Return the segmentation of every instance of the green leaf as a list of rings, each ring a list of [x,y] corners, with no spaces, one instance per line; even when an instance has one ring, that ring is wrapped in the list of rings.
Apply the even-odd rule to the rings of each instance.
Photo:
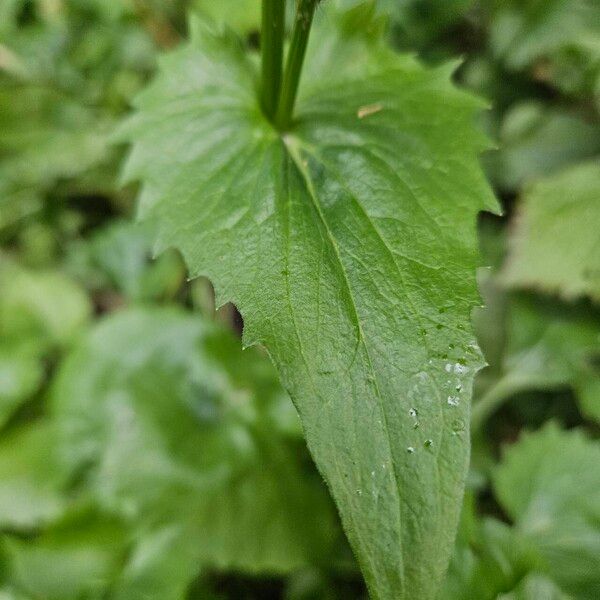
[[[283,395],[269,362],[255,352],[242,353],[238,340],[215,325],[173,309],[124,311],[100,324],[63,364],[52,393],[52,407],[61,438],[57,446],[66,468],[71,471],[85,469],[86,488],[104,509],[123,515],[143,530],[184,527],[192,545],[177,543],[185,552],[180,562],[197,568],[187,575],[192,579],[200,565],[254,572],[282,573],[311,563],[327,552],[336,531],[328,496],[315,473],[307,473],[297,457],[297,446],[287,441],[287,432],[280,433],[270,416],[276,404],[290,401]],[[142,577],[133,565],[123,584]],[[143,542],[151,546],[161,540]]]
[[[534,68],[534,75],[543,80],[549,80],[568,92],[590,91],[595,78],[600,72],[600,8],[596,0],[496,0],[490,39],[491,50],[511,69]]]
[[[68,260],[69,270],[94,290],[111,288],[121,293],[129,300],[136,302],[160,301],[174,296],[182,284],[185,274],[184,267],[180,258],[175,251],[165,253],[152,261],[153,229],[146,225],[117,220],[93,235],[90,239],[74,244],[69,250]]]
[[[475,404],[473,412],[473,424],[479,426],[483,420],[487,416],[504,401],[520,391],[551,391],[570,386],[576,393],[583,412],[591,418],[597,418],[600,411],[600,398],[596,392],[600,381],[600,371],[596,363],[600,355],[600,316],[587,306],[571,306],[542,297],[511,294],[505,312],[507,316],[502,324],[506,338],[500,363],[494,365],[496,374],[491,385]]]
[[[537,288],[546,292],[557,293],[567,299],[573,299],[586,295],[600,303],[600,162],[592,162],[579,165],[536,183],[523,197],[515,227],[512,232],[511,249],[505,269],[505,279],[509,284],[522,288]]]
[[[494,477],[495,490],[500,503],[514,521],[518,531],[538,549],[543,558],[546,573],[566,592],[581,600],[594,600],[600,593],[600,470],[600,444],[587,438],[579,431],[561,431],[555,424],[549,424],[538,432],[526,434],[515,444],[506,450],[502,464],[498,467]]]
[[[0,428],[6,423],[17,408],[37,391],[45,376],[43,360],[54,350],[68,345],[78,334],[89,318],[91,309],[88,299],[80,288],[63,274],[55,271],[29,271],[0,256],[0,351]]]
[[[500,595],[497,600],[572,600],[572,596],[566,594],[551,581],[551,579],[539,574],[531,574],[525,577],[517,588],[509,593]]]
[[[30,344],[4,345],[0,344],[0,427],[4,426],[20,405],[34,394],[39,388],[44,378],[44,370],[36,351],[35,346],[33,349]]]
[[[62,490],[67,481],[68,472],[59,465],[54,454],[56,439],[53,426],[47,422],[40,422],[9,433],[3,433],[0,443],[0,528],[29,529],[51,521],[63,513],[65,500]]]
[[[85,511],[71,515],[32,540],[22,540],[12,536],[5,536],[4,543],[8,556],[9,581],[17,589],[34,597],[49,600],[77,600],[81,598],[98,599],[103,598],[108,585],[113,581],[124,558],[126,534],[122,524],[117,520]]]
[[[469,323],[470,310],[478,301],[475,280],[476,255],[475,216],[479,210],[496,206],[478,166],[477,156],[487,143],[471,124],[482,103],[451,85],[452,65],[428,71],[408,57],[393,55],[379,38],[380,26],[363,15],[359,24],[329,10],[325,4],[311,39],[295,124],[289,132],[280,135],[262,116],[256,97],[257,68],[231,33],[214,33],[201,23],[192,22],[192,42],[162,60],[160,76],[137,101],[138,112],[121,133],[135,143],[126,168],[126,179],[143,179],[142,217],[158,221],[160,250],[175,244],[182,252],[193,276],[206,275],[214,282],[219,303],[231,299],[244,315],[244,345],[265,345],[301,416],[309,447],[332,492],[373,598],[433,598],[447,564],[458,518],[468,458],[468,413],[472,377],[482,363]]]
[[[13,589],[9,588],[2,588],[0,591],[0,600],[32,600],[30,596],[26,596],[20,593],[16,593]]]
[[[439,600],[495,600],[504,592],[512,590],[537,563],[537,557],[523,538],[508,525],[490,517],[480,519],[476,516],[474,503],[472,495],[466,495],[464,507],[454,552]]]
[[[126,565],[114,586],[111,600],[181,600],[187,597],[186,592],[190,582],[198,573],[200,551],[202,540],[195,535],[190,535],[190,529],[180,524],[173,524],[153,532],[144,534],[135,547]]]
[[[591,158],[600,153],[600,126],[576,111],[557,108],[548,108],[539,102],[527,101],[514,104],[503,119],[498,135],[499,151],[486,155],[487,162],[493,178],[500,187],[510,190],[514,190],[543,176],[550,176],[558,170]]]
[[[595,373],[592,368],[589,368],[587,373],[580,374],[574,384],[582,413],[587,417],[600,423],[600,373],[596,367]]]
[[[505,370],[529,381],[530,387],[541,389],[555,388],[573,383],[579,375],[587,372],[592,373],[593,359],[600,354],[600,317],[585,307],[572,307],[535,297],[513,298],[509,312],[508,337],[507,349],[504,361]]]
[[[0,287],[2,291],[0,298],[0,329],[3,341],[23,339],[26,335],[34,336],[50,345],[63,346],[67,345],[75,339],[90,317],[91,307],[88,298],[78,285],[59,271],[49,270],[34,271],[25,269],[0,256]]]
[[[6,227],[41,208],[44,193],[60,180],[75,178],[87,172],[93,167],[106,161],[109,155],[108,132],[108,123],[98,118],[88,109],[64,94],[48,87],[10,83],[3,84],[0,80],[0,171],[0,228]]]
[[[220,25],[225,23],[234,30],[243,34],[258,30],[261,20],[261,4],[260,0],[194,0],[192,6],[215,21]]]

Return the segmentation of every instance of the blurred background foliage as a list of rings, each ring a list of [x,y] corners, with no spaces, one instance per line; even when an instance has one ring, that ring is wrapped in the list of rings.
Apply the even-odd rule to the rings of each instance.
[[[308,455],[295,411],[261,349],[240,350],[241,319],[231,305],[216,310],[209,281],[187,281],[183,263],[175,251],[152,257],[151,231],[134,223],[135,190],[119,185],[119,163],[126,149],[111,143],[111,131],[128,110],[132,98],[154,72],[157,56],[186,38],[186,13],[193,10],[236,29],[252,49],[258,47],[259,0],[1,0],[0,7],[0,600],[340,599],[366,597],[360,577],[323,484]],[[474,313],[477,335],[489,363],[476,380],[472,425],[473,457],[460,531],[441,600],[592,600],[600,598],[600,77],[600,4],[595,0],[379,0],[378,7],[388,22],[388,41],[400,51],[416,52],[427,64],[459,59],[455,81],[487,98],[490,106],[481,123],[497,147],[481,158],[506,212],[502,218],[480,215],[481,255],[480,286],[486,305]],[[350,7],[358,0],[331,0]]]

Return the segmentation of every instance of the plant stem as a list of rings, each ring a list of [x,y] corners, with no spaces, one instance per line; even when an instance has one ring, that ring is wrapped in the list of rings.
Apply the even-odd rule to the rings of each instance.
[[[282,131],[289,127],[292,117],[303,63],[307,46],[314,13],[318,0],[298,0],[297,9],[292,33],[292,37],[287,59],[285,72],[275,122]]]
[[[261,39],[262,61],[262,99],[263,109],[268,119],[273,119],[277,110],[277,105],[280,93],[283,57],[283,46],[285,23],[285,0],[263,0],[262,9],[262,26]]]

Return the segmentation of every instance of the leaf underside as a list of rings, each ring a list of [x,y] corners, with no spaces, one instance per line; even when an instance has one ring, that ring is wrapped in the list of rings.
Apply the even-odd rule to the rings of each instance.
[[[262,116],[257,100],[257,70],[254,62],[231,32],[216,32],[201,22],[192,22],[191,43],[163,58],[160,77],[137,99],[137,113],[122,129],[121,137],[134,143],[124,178],[143,181],[140,215],[159,224],[158,251],[174,245],[182,251],[192,276],[206,275],[214,282],[219,302],[233,301],[244,316],[244,345],[261,344],[267,348],[299,412],[311,452],[335,500],[373,598],[434,598],[450,555],[460,507],[469,453],[469,404],[472,379],[482,362],[470,325],[470,311],[479,301],[475,281],[477,254],[475,219],[478,211],[497,207],[478,165],[477,156],[487,142],[472,126],[481,102],[451,86],[451,65],[427,71],[411,58],[393,54],[382,45],[377,25],[362,7],[342,16],[322,9],[311,39],[293,128],[282,136]]]

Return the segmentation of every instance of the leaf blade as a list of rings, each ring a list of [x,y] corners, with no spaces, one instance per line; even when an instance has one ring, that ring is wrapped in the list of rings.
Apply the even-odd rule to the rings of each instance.
[[[206,275],[214,282],[219,300],[233,300],[245,318],[244,344],[261,343],[267,348],[301,416],[309,447],[333,494],[374,598],[433,597],[447,564],[458,516],[468,456],[468,398],[473,375],[482,363],[469,326],[469,310],[478,302],[474,274],[477,257],[474,223],[476,211],[495,206],[476,161],[485,141],[470,125],[479,103],[451,87],[449,68],[428,72],[411,60],[387,53],[369,26],[355,34],[341,27],[325,24],[314,31],[313,48],[325,50],[314,59],[298,103],[298,123],[290,133],[280,137],[261,116],[254,93],[255,72],[229,34],[217,35],[198,25],[192,45],[168,59],[171,72],[155,82],[138,103],[139,112],[123,133],[135,142],[125,177],[144,180],[142,215],[160,223],[159,250],[175,244],[181,250],[193,276]],[[211,63],[201,72],[191,72],[184,66]],[[223,73],[231,65],[230,80],[223,84]],[[156,157],[156,144],[170,150]],[[448,195],[453,199],[445,206],[439,199]],[[172,84],[185,79],[183,91]],[[447,133],[458,129],[460,141]],[[382,104],[383,110],[361,111]],[[405,181],[394,179],[399,170]],[[397,152],[405,145],[411,152]]]

